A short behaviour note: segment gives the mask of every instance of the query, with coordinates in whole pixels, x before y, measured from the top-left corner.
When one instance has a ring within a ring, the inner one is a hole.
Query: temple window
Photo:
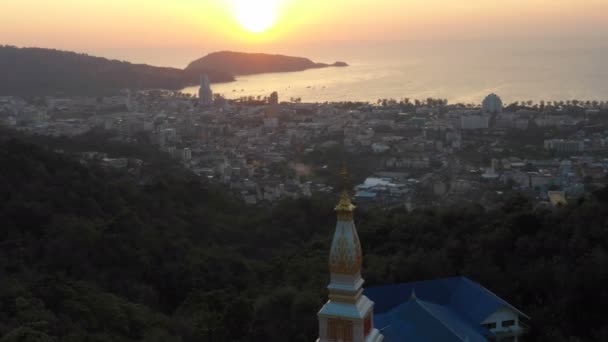
[[[328,321],[327,328],[328,330],[327,335],[329,340],[336,341],[337,339],[337,324],[338,320],[336,319],[329,319]]]
[[[353,325],[352,321],[343,320],[339,319],[328,319],[327,330],[327,335],[329,340],[333,341],[337,341],[352,342],[353,340]]]
[[[515,320],[507,320],[502,322],[502,327],[510,327],[515,325]]]
[[[495,322],[491,322],[493,323],[489,323],[483,324],[484,327],[490,330],[495,329],[496,329],[496,325],[497,326]]]

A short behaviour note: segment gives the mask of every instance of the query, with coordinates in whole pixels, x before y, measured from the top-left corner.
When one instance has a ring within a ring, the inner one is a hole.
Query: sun
[[[254,33],[261,33],[267,31],[275,25],[278,19],[280,3],[281,0],[233,0],[234,6],[234,13],[236,18],[242,27],[247,30]]]

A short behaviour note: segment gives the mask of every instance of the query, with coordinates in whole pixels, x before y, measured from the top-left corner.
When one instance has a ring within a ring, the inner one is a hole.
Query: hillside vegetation
[[[105,171],[19,139],[1,140],[0,144],[0,341],[313,341],[317,333],[316,313],[326,298],[328,248],[336,220],[332,209],[335,199],[318,198],[284,201],[270,207],[248,207],[224,191],[185,174],[163,173],[143,184],[121,173]],[[607,341],[608,335],[603,308],[608,304],[608,190],[604,190],[553,212],[534,209],[524,198],[514,198],[498,210],[488,211],[476,206],[421,210],[357,211],[355,216],[364,251],[366,286],[465,274],[531,315],[532,331],[527,341]]]

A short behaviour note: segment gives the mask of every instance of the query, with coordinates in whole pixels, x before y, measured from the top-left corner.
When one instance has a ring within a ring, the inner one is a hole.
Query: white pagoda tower
[[[373,325],[373,311],[374,303],[362,294],[364,281],[361,276],[362,257],[361,246],[353,218],[354,205],[352,204],[348,193],[344,191],[338,204],[335,209],[337,213],[337,222],[329,258],[330,282],[328,286],[329,292],[329,300],[321,309],[318,314],[319,328],[319,337],[317,342],[382,342],[384,337]]]

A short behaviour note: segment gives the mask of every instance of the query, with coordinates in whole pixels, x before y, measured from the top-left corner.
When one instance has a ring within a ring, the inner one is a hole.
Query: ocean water
[[[548,101],[573,99],[607,101],[608,97],[608,43],[578,40],[573,42],[549,41],[519,43],[485,42],[417,42],[341,44],[289,49],[276,52],[307,57],[322,62],[346,61],[350,67],[316,69],[300,72],[239,76],[235,82],[212,85],[213,91],[229,98],[238,98],[242,96],[266,96],[277,90],[282,101],[298,96],[304,102],[347,101],[367,101],[374,102],[381,98],[409,99],[444,98],[453,102],[478,103],[488,94],[493,92],[499,94],[505,102],[522,101]],[[198,87],[188,87],[183,92],[197,94]]]

